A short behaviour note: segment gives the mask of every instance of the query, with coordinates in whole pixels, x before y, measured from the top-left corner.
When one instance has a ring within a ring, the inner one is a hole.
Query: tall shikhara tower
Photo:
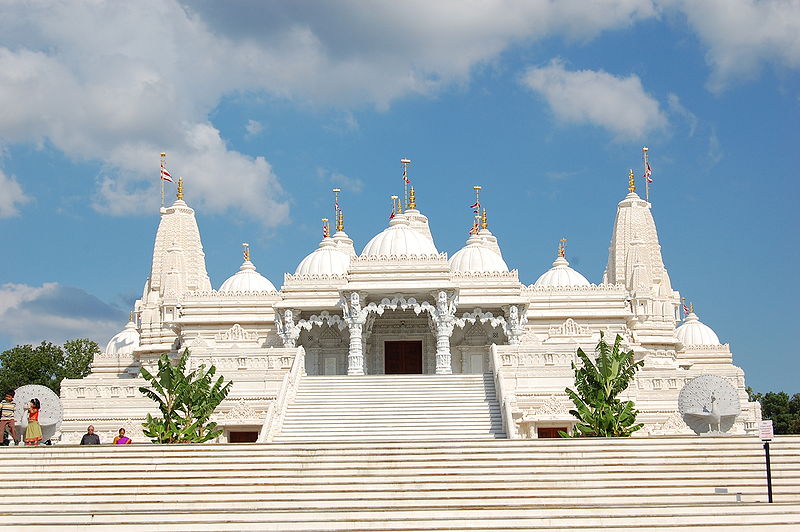
[[[194,211],[183,201],[183,184],[181,179],[178,185],[177,200],[169,207],[162,209],[154,246],[151,273],[146,282],[142,298],[137,307],[141,322],[141,339],[139,353],[161,353],[172,349],[176,334],[170,325],[177,317],[176,309],[184,293],[191,291],[211,291],[211,284],[207,273],[201,239]]]
[[[674,349],[677,343],[673,333],[675,325],[679,320],[678,311],[680,294],[672,289],[670,278],[663,262],[660,245],[650,203],[640,198],[636,193],[631,172],[629,193],[618,205],[611,241],[607,266],[604,275],[603,283],[624,285],[630,293],[631,310],[634,315],[632,326],[637,341],[645,346]]]

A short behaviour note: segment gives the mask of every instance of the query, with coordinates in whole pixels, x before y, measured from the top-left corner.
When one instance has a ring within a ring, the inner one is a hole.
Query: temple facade
[[[356,380],[365,375],[417,374],[422,375],[491,374],[508,438],[536,438],[571,429],[575,421],[564,388],[574,384],[572,367],[578,347],[591,354],[602,333],[611,343],[620,334],[624,347],[646,362],[623,397],[635,401],[644,427],[634,435],[692,434],[678,413],[677,396],[686,381],[704,373],[722,376],[736,388],[743,409],[730,433],[754,433],[761,414],[756,403],[748,403],[743,371],[734,365],[730,348],[691,311],[681,320],[681,298],[665,267],[650,203],[640,198],[631,179],[628,194],[618,203],[603,283],[594,285],[570,266],[562,242],[551,268],[527,287],[505,261],[497,238],[489,229],[485,213],[476,200],[476,220],[464,246],[450,256],[437,248],[426,216],[417,206],[413,187],[396,209],[386,228],[367,242],[360,253],[344,229],[344,216],[337,198],[333,232],[327,229],[319,246],[301,261],[279,289],[258,272],[246,246],[241,268],[214,290],[206,270],[203,248],[194,210],[183,199],[182,185],[174,204],[162,210],[155,240],[151,269],[128,324],[95,359],[89,377],[62,382],[64,417],[61,442],[76,443],[90,422],[106,441],[122,426],[135,441],[145,441],[140,425],[148,412],[155,413],[152,402],[139,393],[141,367],[152,367],[164,352],[175,356],[188,347],[191,366],[214,365],[234,385],[214,417],[226,431],[220,441],[270,441],[276,434],[303,376],[344,375]]]

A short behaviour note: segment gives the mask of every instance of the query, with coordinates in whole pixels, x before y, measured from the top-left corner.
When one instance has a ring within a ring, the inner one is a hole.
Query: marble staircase
[[[474,375],[391,375],[349,376],[302,376],[298,390],[289,407],[275,442],[316,441],[444,440],[460,440],[504,438],[500,408],[496,399],[492,373]]]
[[[674,530],[679,527],[711,531],[800,529],[800,437],[778,437],[771,446],[775,504],[767,504],[762,443],[753,437],[664,437],[654,438],[547,440],[495,440],[173,445],[10,447],[0,449],[7,484],[0,494],[0,523],[8,530],[150,530],[397,531],[564,530]]]

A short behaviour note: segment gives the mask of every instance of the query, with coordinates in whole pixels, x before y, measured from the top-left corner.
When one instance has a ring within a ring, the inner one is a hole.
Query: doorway
[[[559,433],[559,431],[568,432],[568,427],[537,427],[537,434],[538,438],[558,438],[562,437]]]
[[[384,360],[385,366],[384,370],[385,374],[422,374],[422,341],[386,341],[384,344]]]

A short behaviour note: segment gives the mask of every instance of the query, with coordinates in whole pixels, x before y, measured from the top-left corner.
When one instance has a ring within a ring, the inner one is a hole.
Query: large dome
[[[390,226],[369,241],[362,252],[361,256],[385,256],[396,255],[414,256],[434,255],[439,254],[432,241],[409,226],[409,222],[399,215],[390,222]]]
[[[480,237],[474,235],[467,240],[467,245],[455,253],[449,260],[450,268],[451,272],[505,272],[509,271],[508,267],[500,255],[489,247]]]
[[[319,248],[315,250],[303,259],[295,271],[295,275],[341,275],[346,274],[348,269],[350,258],[348,254],[338,247],[336,243],[333,239],[326,237],[320,244]]]
[[[564,257],[560,256],[553,262],[552,268],[540,276],[534,284],[535,287],[555,287],[586,286],[590,285],[589,281],[580,273],[569,267],[568,261]]]
[[[139,345],[140,336],[133,321],[129,321],[124,329],[111,338],[106,347],[105,352],[105,356],[127,356],[132,355],[134,351]]]
[[[715,332],[708,326],[701,322],[694,312],[690,312],[684,319],[684,323],[676,329],[675,334],[679,341],[686,346],[695,346],[720,345],[719,339]]]
[[[257,272],[255,267],[250,260],[245,260],[241,266],[240,271],[227,279],[220,287],[219,292],[244,292],[267,291],[275,291],[274,285],[266,278]]]

